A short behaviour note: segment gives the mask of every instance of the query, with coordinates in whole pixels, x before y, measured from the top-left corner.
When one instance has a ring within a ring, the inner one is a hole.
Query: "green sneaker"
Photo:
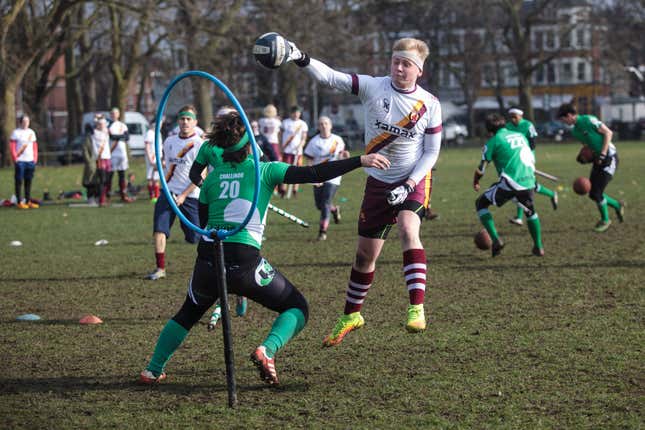
[[[594,228],[594,231],[600,233],[604,232],[609,228],[611,224],[611,220],[604,221],[600,220],[596,225]]]
[[[363,318],[358,311],[340,317],[332,331],[323,341],[323,346],[334,346],[340,343],[343,339],[350,331],[361,328],[365,323]]]
[[[426,324],[423,304],[419,304],[417,305],[408,305],[407,314],[407,319],[406,330],[411,333],[414,333],[424,331],[426,328]]]

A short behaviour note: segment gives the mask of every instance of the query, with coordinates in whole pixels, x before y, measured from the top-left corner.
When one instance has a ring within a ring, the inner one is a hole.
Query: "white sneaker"
[[[516,224],[514,225],[522,226],[523,224],[523,220],[520,218],[513,218],[509,219],[509,221],[511,224]]]
[[[146,275],[145,279],[150,280],[156,280],[167,277],[166,276],[166,274],[165,269],[157,268],[154,271],[147,275]]]

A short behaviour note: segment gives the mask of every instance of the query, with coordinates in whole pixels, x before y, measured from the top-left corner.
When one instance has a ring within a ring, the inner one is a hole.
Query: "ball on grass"
[[[591,188],[591,184],[589,179],[585,177],[578,177],[573,183],[573,189],[576,193],[580,195],[584,195],[588,194]]]
[[[482,250],[486,250],[490,249],[492,245],[492,241],[490,236],[486,229],[481,229],[474,237],[474,242],[478,249]]]

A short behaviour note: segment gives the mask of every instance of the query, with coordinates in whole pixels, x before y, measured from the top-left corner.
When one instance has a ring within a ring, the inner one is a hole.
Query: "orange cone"
[[[100,324],[103,322],[99,317],[89,314],[80,319],[79,322],[81,324]]]

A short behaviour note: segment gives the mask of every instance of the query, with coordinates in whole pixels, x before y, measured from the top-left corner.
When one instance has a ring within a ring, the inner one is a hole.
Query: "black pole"
[[[226,272],[224,260],[224,255],[223,244],[221,240],[217,239],[215,241],[214,252],[216,269],[218,272],[218,287],[222,316],[222,326],[224,341],[228,399],[229,407],[234,409],[237,405],[237,399],[235,377],[234,359],[233,348],[231,333],[231,322],[228,303],[226,277]]]

